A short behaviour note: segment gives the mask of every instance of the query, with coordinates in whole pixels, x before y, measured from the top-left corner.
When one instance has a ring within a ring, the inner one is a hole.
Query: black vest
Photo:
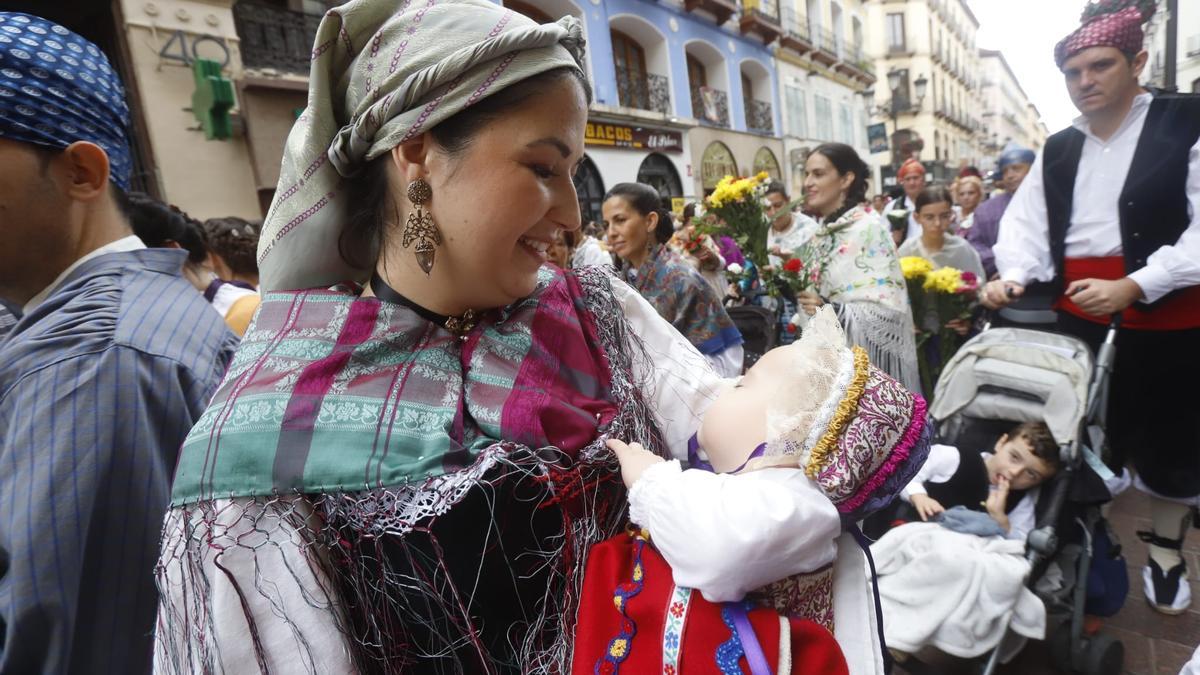
[[[1190,223],[1189,206],[1186,190],[1189,151],[1200,136],[1200,96],[1181,94],[1158,94],[1151,103],[1118,204],[1118,212],[1126,275],[1145,267],[1147,258],[1161,246],[1175,244]],[[1066,237],[1071,220],[1075,182],[1085,137],[1083,133],[1072,127],[1052,135],[1046,142],[1043,158],[1044,189],[1049,227],[1050,249],[1056,272],[1055,283],[1061,293]],[[1152,308],[1162,300],[1147,306],[1142,302],[1143,309]]]
[[[990,495],[990,483],[984,458],[978,450],[958,450],[960,457],[958,468],[946,482],[941,483],[927,482],[923,484],[929,496],[937,501],[947,510],[956,506],[963,506],[971,510],[986,511],[984,504]],[[1005,513],[1011,512],[1024,495],[1024,491],[1010,490],[1006,504]]]

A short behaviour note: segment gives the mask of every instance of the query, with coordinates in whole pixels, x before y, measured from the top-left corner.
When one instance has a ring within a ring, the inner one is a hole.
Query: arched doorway
[[[772,180],[778,181],[782,180],[782,171],[775,155],[769,148],[761,147],[757,152],[754,158],[753,169],[752,173],[757,174],[761,172],[765,172],[770,176]]]
[[[702,187],[706,196],[711,193],[722,178],[727,175],[735,176],[739,174],[736,162],[732,153],[726,145],[718,141],[714,141],[707,146],[703,153],[701,165],[701,175]]]
[[[599,173],[591,159],[585,155],[574,176],[574,183],[577,194],[581,212],[582,222],[585,226],[592,221],[599,222],[603,220],[601,209],[604,193],[604,186]]]
[[[654,187],[658,192],[663,201],[664,208],[671,209],[671,198],[683,196],[682,184],[673,163],[663,155],[656,153],[651,153],[640,165],[637,176],[637,181]]]

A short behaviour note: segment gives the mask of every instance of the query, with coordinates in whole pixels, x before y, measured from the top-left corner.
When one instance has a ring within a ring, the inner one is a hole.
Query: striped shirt
[[[80,266],[0,339],[0,562],[0,673],[137,673],[150,671],[157,594],[153,574],[161,525],[180,444],[217,386],[237,342],[202,296],[180,275],[184,251],[149,249],[100,255]]]

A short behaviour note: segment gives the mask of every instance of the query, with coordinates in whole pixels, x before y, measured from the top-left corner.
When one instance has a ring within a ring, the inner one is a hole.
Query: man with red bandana
[[[1151,547],[1143,574],[1145,596],[1153,608],[1167,614],[1181,614],[1191,602],[1186,568],[1180,553],[1190,514],[1200,501],[1200,397],[1195,386],[1200,377],[1200,180],[1200,97],[1167,94],[1153,95],[1137,83],[1147,59],[1141,25],[1155,12],[1153,0],[1102,0],[1085,8],[1082,26],[1055,47],[1055,59],[1080,115],[1070,128],[1051,136],[1003,217],[995,253],[1001,278],[985,287],[985,305],[1000,306],[1023,293],[1026,282],[1055,280],[1063,289],[1056,305],[1060,329],[1098,347],[1112,314],[1123,313],[1107,417],[1112,467],[1131,461],[1137,470],[1136,486],[1150,495],[1154,531],[1138,533]]]
[[[893,210],[905,210],[908,214],[908,227],[904,237],[904,241],[920,234],[921,228],[915,217],[915,199],[926,186],[926,170],[919,160],[909,157],[901,166],[897,173],[897,178],[904,191],[904,195],[892,201],[885,209],[884,215]]]

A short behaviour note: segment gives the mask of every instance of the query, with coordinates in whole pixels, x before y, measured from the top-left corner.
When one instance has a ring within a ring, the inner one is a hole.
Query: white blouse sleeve
[[[1043,152],[1039,152],[1028,173],[1005,210],[1000,221],[996,243],[993,248],[997,268],[1002,279],[1026,285],[1032,281],[1049,281],[1056,275],[1049,247],[1049,225],[1043,179]]]
[[[928,493],[923,483],[929,482],[943,483],[949,480],[957,470],[960,462],[960,457],[957,449],[953,446],[934,444],[930,448],[926,461],[916,475],[900,493],[900,497],[906,502],[910,502],[912,495]]]
[[[667,446],[676,458],[685,459],[688,440],[698,430],[703,414],[717,397],[726,383],[715,371],[711,362],[668,322],[635,290],[621,280],[614,278],[612,284],[615,297],[622,307],[633,333],[640,339],[645,358],[640,358],[635,346],[633,364],[635,381],[647,387],[647,402],[651,408]]]
[[[677,460],[653,465],[645,471],[629,492],[630,519],[650,531],[651,540],[672,568],[676,585],[697,589],[711,602],[738,601],[751,591],[794,574],[813,571],[832,563],[837,555],[836,542],[842,525],[836,508],[800,470],[774,467],[741,474],[715,474],[700,470],[682,470]]]

